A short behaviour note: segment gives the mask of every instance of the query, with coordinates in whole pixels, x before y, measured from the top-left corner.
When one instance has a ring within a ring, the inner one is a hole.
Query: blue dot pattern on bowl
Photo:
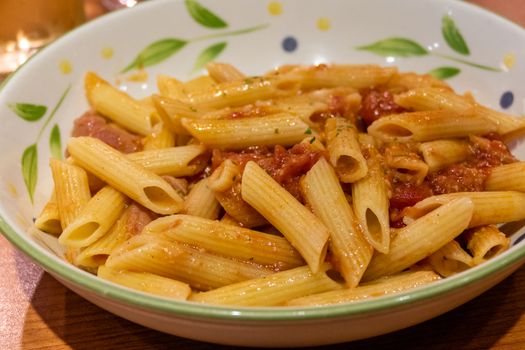
[[[514,245],[516,245],[525,239],[525,234],[523,234],[515,240],[513,244]]]
[[[507,109],[508,108],[512,105],[514,100],[514,96],[512,92],[511,91],[508,91],[504,92],[500,99],[500,105],[503,109]]]
[[[293,37],[291,36],[285,37],[282,43],[282,48],[287,52],[292,52],[296,50],[298,45],[298,44],[297,40]]]

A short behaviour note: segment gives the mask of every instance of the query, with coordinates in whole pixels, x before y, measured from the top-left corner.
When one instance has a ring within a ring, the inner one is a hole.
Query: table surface
[[[0,235],[0,349],[86,349],[90,348],[135,349],[189,348],[194,349],[226,349],[227,347],[193,341],[168,335],[145,328],[115,316],[93,305],[67,289],[13,247],[5,238]],[[479,297],[452,311],[434,319],[413,327],[386,335],[351,343],[352,349],[444,349],[451,346],[455,349],[525,349],[525,266],[504,281]],[[471,0],[505,16],[520,24],[525,25],[525,0]],[[88,16],[99,15],[104,12],[95,0],[86,0],[86,9]],[[314,349],[347,349],[350,344],[331,345]]]

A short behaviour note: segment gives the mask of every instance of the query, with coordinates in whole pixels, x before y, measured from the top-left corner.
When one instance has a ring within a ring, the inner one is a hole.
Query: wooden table
[[[164,349],[227,349],[227,347],[192,341],[168,335],[139,326],[115,316],[91,304],[67,289],[18,251],[4,238],[0,235],[0,349]],[[525,266],[496,287],[470,302],[444,315],[416,326],[387,335],[348,344],[320,347],[316,349],[428,349],[525,349]],[[525,24],[525,0],[472,0],[497,12],[507,16],[518,23]],[[94,13],[100,9],[94,0],[87,0],[88,10]]]

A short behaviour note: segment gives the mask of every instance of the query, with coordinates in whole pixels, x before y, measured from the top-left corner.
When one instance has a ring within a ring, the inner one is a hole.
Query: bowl
[[[357,63],[371,63],[398,67],[402,71],[429,73],[446,81],[461,93],[470,91],[482,104],[514,114],[523,114],[525,87],[520,78],[525,72],[522,62],[525,56],[525,30],[487,11],[462,2],[450,0],[365,0],[343,1],[284,0],[274,1],[239,0],[187,2],[159,0],[147,2],[129,10],[116,12],[93,21],[69,33],[39,52],[2,84],[0,91],[0,114],[3,120],[0,137],[3,160],[0,164],[0,227],[7,239],[67,287],[97,305],[119,316],[148,327],[187,338],[224,344],[250,346],[308,346],[343,342],[379,335],[413,325],[446,312],[477,296],[505,278],[525,262],[525,243],[521,242],[524,230],[519,223],[512,227],[512,246],[508,251],[484,264],[427,286],[404,293],[354,303],[320,307],[266,308],[223,307],[175,301],[138,292],[100,279],[71,265],[57,256],[56,239],[36,239],[28,231],[50,194],[53,182],[47,165],[50,155],[62,152],[74,119],[88,108],[83,89],[84,72],[94,71],[137,98],[155,92],[155,76],[160,73],[172,75],[182,80],[194,77],[209,59],[232,63],[247,74],[260,74],[282,64]],[[525,159],[525,147],[521,141],[511,145],[518,158]],[[147,56],[142,73],[137,74],[135,57],[140,54]],[[42,108],[24,108],[24,104],[46,106]]]

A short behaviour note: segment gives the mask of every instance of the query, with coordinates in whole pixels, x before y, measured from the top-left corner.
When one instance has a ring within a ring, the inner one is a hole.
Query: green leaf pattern
[[[470,66],[476,68],[494,72],[502,72],[502,69],[469,61],[462,58],[440,53],[435,50],[429,51],[421,44],[409,38],[398,37],[394,37],[378,41],[368,45],[364,45],[356,47],[357,50],[368,51],[377,55],[384,56],[405,57],[409,57],[430,55]],[[466,42],[453,19],[448,15],[442,16],[442,25],[441,29],[442,35],[446,43],[456,52],[463,55],[469,55],[470,51]],[[439,67],[430,71],[429,74],[439,79],[447,79],[457,75],[462,71],[458,68],[454,67]]]
[[[470,51],[464,39],[455,23],[451,17],[445,14],[442,19],[442,34],[445,40],[450,47],[455,51],[461,54],[465,55],[469,55]]]
[[[60,130],[58,124],[55,124],[50,134],[49,144],[52,157],[53,157],[57,159],[63,159],[62,152],[61,141],[61,137]]]
[[[362,50],[369,51],[382,56],[409,57],[412,56],[420,56],[427,55],[428,51],[418,43],[412,40],[404,38],[390,38],[378,41],[370,45],[361,46],[356,49]]]
[[[41,127],[37,135],[35,142],[26,148],[23,153],[21,159],[22,176],[31,201],[33,204],[34,193],[38,179],[38,143],[44,131],[49,123],[53,118],[65,99],[71,88],[70,84],[62,94],[59,100]],[[47,110],[47,106],[36,105],[25,103],[11,103],[7,106],[14,111],[18,116],[27,121],[33,122],[42,118],[45,114]],[[61,139],[59,126],[55,124],[50,133],[49,144],[52,156],[62,160],[61,145]],[[20,115],[23,110],[23,117]]]
[[[215,44],[208,47],[199,55],[197,59],[193,70],[194,72],[199,70],[203,68],[207,63],[213,60],[226,48],[227,44],[226,42],[222,42]]]
[[[462,71],[458,68],[454,67],[439,67],[432,70],[427,73],[428,74],[440,80],[444,80],[452,77],[457,75]]]
[[[165,38],[157,41],[151,44],[141,51],[131,63],[122,70],[122,74],[133,69],[139,69],[157,64],[165,60],[183,48],[187,43],[187,41],[175,38]]]
[[[215,29],[225,28],[229,25],[217,15],[208,9],[202,6],[201,4],[194,0],[186,0],[185,3],[187,9],[192,18],[198,23],[208,28]]]
[[[189,44],[195,42],[227,36],[246,34],[266,28],[269,25],[265,24],[226,32],[215,33],[191,39],[167,38],[161,39],[150,44],[139,53],[132,62],[127,65],[120,73],[125,73],[134,69],[140,69],[160,63],[175,54]],[[209,9],[203,6],[197,0],[185,0],[185,5],[188,12],[195,22],[209,29],[223,29],[228,27],[227,22]],[[199,55],[194,65],[193,72],[200,70],[204,65],[218,56],[227,46],[227,42],[221,42],[210,46]]]
[[[47,110],[47,107],[43,105],[38,105],[26,103],[12,103],[7,105],[16,115],[25,120],[31,122],[40,120],[45,114]]]
[[[23,153],[21,161],[23,178],[25,184],[28,191],[31,202],[33,202],[34,191],[36,187],[38,172],[38,165],[37,167],[38,159],[38,154],[37,147],[36,143],[26,148]]]

